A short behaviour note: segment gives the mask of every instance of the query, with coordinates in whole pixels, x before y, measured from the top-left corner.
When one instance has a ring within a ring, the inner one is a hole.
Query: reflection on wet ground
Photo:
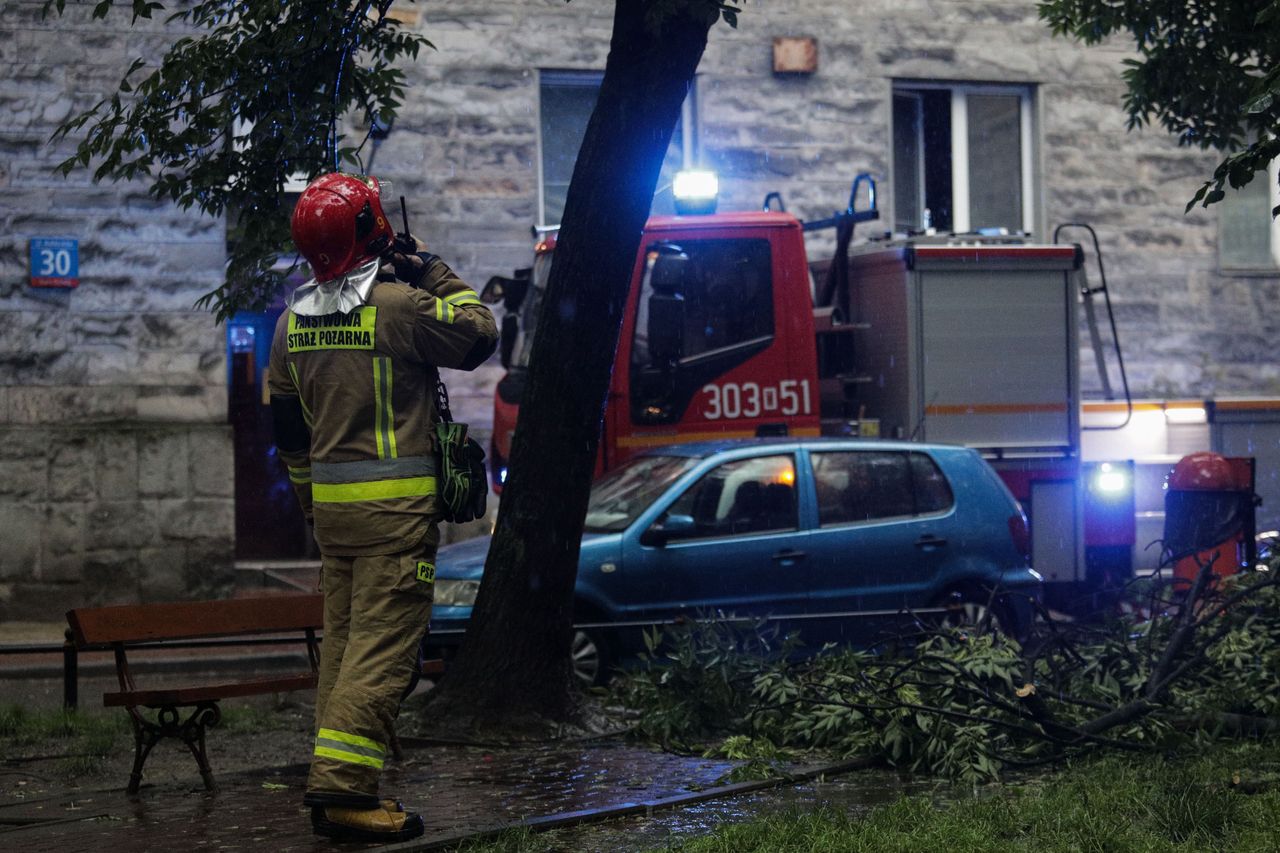
[[[555,846],[566,850],[637,851],[660,847],[677,837],[704,834],[724,822],[740,821],[769,809],[835,807],[863,809],[907,793],[911,787],[889,772],[867,770],[746,794],[722,781],[735,762],[668,754],[614,741],[597,741],[576,745],[498,749],[456,746],[407,746],[404,759],[386,770],[382,789],[422,813],[427,829],[425,837],[395,849],[420,849],[522,823],[547,826],[605,813],[632,815],[593,826],[555,829]],[[169,782],[146,787],[132,800],[119,788],[48,795],[34,800],[0,801],[0,850],[49,851],[269,850],[273,853],[336,849],[311,834],[306,810],[300,805],[307,766],[298,765],[226,776],[217,794],[204,793],[195,777],[186,786]],[[672,800],[715,792],[727,797],[672,807]]]
[[[384,793],[394,794],[422,813],[428,829],[422,843],[459,837],[539,817],[645,803],[716,786],[718,779],[735,765],[731,762],[676,756],[614,742],[599,742],[586,745],[497,750],[474,747],[439,746],[405,749],[405,759],[387,770],[383,782]],[[307,815],[300,802],[307,768],[302,764],[223,778],[217,794],[171,784],[144,787],[139,797],[130,800],[120,788],[55,795],[0,805],[0,848],[27,851],[147,851],[189,849],[289,851],[331,849],[329,845],[311,836]]]
[[[628,817],[595,825],[554,831],[554,847],[584,853],[638,853],[662,848],[678,840],[709,834],[722,825],[748,821],[765,814],[790,810],[811,811],[825,806],[847,812],[860,813],[880,805],[891,803],[901,796],[931,792],[937,783],[929,781],[911,781],[887,770],[863,769],[831,778],[820,779],[700,802],[646,816]]]

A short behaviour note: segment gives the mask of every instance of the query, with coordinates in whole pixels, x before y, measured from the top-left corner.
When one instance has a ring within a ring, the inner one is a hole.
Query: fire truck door
[[[618,434],[618,447],[652,445],[652,435],[699,437],[708,433],[750,436],[766,424],[779,424],[815,405],[816,392],[789,377],[776,330],[778,313],[773,284],[775,261],[769,240],[764,236],[659,240],[649,245],[636,305],[627,369],[627,425]]]

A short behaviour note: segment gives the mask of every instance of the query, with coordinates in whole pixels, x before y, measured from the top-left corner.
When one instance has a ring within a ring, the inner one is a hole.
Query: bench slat
[[[185,705],[221,699],[312,688],[316,686],[317,676],[313,672],[284,677],[257,679],[234,683],[104,693],[104,707],[133,706],[156,707],[166,705]]]
[[[67,617],[78,647],[157,640],[176,640],[321,628],[323,621],[323,597],[317,594],[225,600],[112,606],[97,608],[81,608],[68,611]]]
[[[315,688],[318,676],[314,673],[304,673],[291,676],[255,679],[232,683],[104,693],[104,707],[124,707],[133,706],[156,707],[167,705],[189,705],[204,701]],[[420,669],[421,675],[438,675],[444,672],[444,661],[440,659],[424,660]]]

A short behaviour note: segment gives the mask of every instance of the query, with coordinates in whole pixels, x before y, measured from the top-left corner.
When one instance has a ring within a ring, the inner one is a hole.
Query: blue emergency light
[[[718,193],[718,179],[714,172],[703,170],[678,171],[673,182],[674,207],[678,215],[703,215],[715,212]]]

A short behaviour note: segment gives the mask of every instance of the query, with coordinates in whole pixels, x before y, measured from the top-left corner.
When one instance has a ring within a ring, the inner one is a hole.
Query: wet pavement
[[[510,827],[553,828],[554,849],[569,851],[646,851],[662,847],[679,838],[705,834],[722,823],[744,821],[765,811],[830,805],[858,812],[917,789],[888,771],[865,769],[839,776],[813,774],[795,783],[726,783],[735,762],[669,754],[612,738],[523,748],[498,748],[437,744],[403,737],[404,760],[388,765],[382,788],[422,814],[428,830],[420,840],[378,849],[427,850],[448,847]],[[267,850],[273,853],[367,849],[370,845],[334,845],[313,835],[301,801],[307,766],[297,762],[309,749],[309,710],[304,703],[293,708],[277,703],[271,713],[292,715],[294,728],[258,735],[212,730],[209,753],[220,791],[205,793],[191,758],[175,740],[162,743],[148,763],[141,794],[131,798],[124,793],[132,737],[119,734],[110,768],[102,774],[55,781],[58,755],[44,762],[10,753],[0,758],[0,851],[212,851]],[[21,685],[22,701],[30,707],[56,707],[61,695],[61,675],[51,657],[45,674],[14,670],[5,687]],[[85,668],[81,694],[92,708],[115,678],[102,666]],[[159,660],[152,680],[164,683],[171,677]]]
[[[438,745],[406,747],[404,760],[385,771],[382,789],[422,813],[428,829],[424,838],[388,849],[428,849],[521,823],[544,826],[607,813],[648,814],[675,798],[739,790],[720,781],[735,763],[672,755],[613,741],[596,741],[581,745],[506,750]],[[220,790],[213,795],[173,781],[145,786],[136,798],[126,796],[121,786],[0,802],[0,849],[47,851],[269,850],[279,852],[362,848],[358,845],[335,846],[310,834],[307,812],[300,804],[307,766],[299,764],[267,771],[251,771],[219,778]]]

